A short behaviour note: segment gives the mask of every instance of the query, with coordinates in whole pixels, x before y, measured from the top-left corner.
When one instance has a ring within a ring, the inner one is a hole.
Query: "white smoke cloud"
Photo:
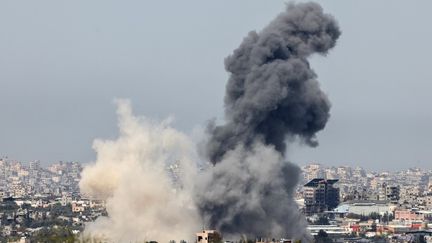
[[[191,240],[200,225],[199,217],[191,197],[191,190],[196,171],[195,164],[196,155],[195,146],[186,135],[170,127],[170,119],[158,123],[143,117],[133,116],[129,101],[124,100],[116,100],[120,134],[116,140],[96,140],[93,146],[97,154],[97,159],[83,170],[80,184],[81,192],[95,198],[106,200],[108,216],[99,218],[86,226],[84,234],[94,237],[104,238],[114,242],[131,242],[155,240],[161,242],[167,242],[171,240]],[[166,170],[167,165],[171,164],[175,161],[180,161],[182,188],[174,188]]]

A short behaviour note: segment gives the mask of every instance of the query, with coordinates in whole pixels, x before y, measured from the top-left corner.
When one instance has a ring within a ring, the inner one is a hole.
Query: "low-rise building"
[[[394,219],[398,221],[419,221],[421,222],[428,221],[428,222],[432,220],[432,211],[416,210],[410,209],[412,210],[407,210],[401,209],[403,210],[395,210],[395,217]]]
[[[196,233],[196,242],[199,243],[217,243],[221,241],[222,239],[222,237],[220,233],[219,233],[215,230],[203,230],[203,231]]]

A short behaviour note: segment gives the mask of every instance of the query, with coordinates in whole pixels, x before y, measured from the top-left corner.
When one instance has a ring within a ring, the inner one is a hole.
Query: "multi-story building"
[[[378,196],[378,199],[384,201],[389,201],[396,204],[399,201],[400,197],[400,187],[398,186],[388,185],[385,183],[383,183],[380,188]]]
[[[431,193],[432,193],[432,176],[429,176],[428,187],[428,192]]]
[[[313,179],[314,178],[324,178],[325,174],[324,169],[323,171],[322,165],[318,164],[311,164],[309,165],[308,165],[303,168],[306,181],[309,181]]]
[[[337,207],[339,203],[339,188],[333,186],[339,180],[333,179],[328,180],[320,178],[315,178],[310,181],[304,185],[304,194],[305,210],[305,214],[309,215],[323,212],[327,210],[331,210]]]
[[[71,193],[75,195],[79,193],[79,188],[78,184],[80,179],[80,174],[82,167],[78,162],[60,162],[53,165],[48,169],[42,167],[39,161],[31,161],[28,166],[17,161],[9,160],[5,158],[0,159],[0,190],[2,193],[2,197],[13,197],[15,198],[41,196],[42,195],[49,196],[61,196],[63,192]]]
[[[351,178],[352,178],[352,168],[347,166],[341,166],[337,167],[337,174],[339,175],[339,179],[348,180]]]
[[[432,195],[429,195],[425,197],[425,205],[428,210],[432,210]]]

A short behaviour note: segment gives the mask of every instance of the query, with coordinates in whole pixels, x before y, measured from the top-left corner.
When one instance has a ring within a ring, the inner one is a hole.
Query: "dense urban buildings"
[[[81,164],[77,162],[57,162],[45,168],[42,168],[39,161],[32,161],[27,165],[15,160],[10,160],[6,158],[0,158],[0,195],[3,197],[12,197],[16,198],[27,197],[41,197],[49,195],[53,196],[72,197],[80,195],[78,185],[82,168]]]
[[[385,240],[399,242],[422,238],[427,239],[432,233],[432,171],[414,168],[393,172],[388,171],[376,172],[358,167],[354,168],[347,166],[330,167],[314,163],[302,167],[303,177],[299,183],[296,194],[299,210],[303,211],[310,224],[309,230],[316,237],[323,237],[323,231],[330,240],[352,239]],[[57,162],[45,167],[38,161],[24,163],[3,157],[0,161],[0,194],[2,199],[0,203],[0,241],[11,240],[33,240],[49,235],[53,237],[64,236],[63,241],[69,238],[77,239],[82,231],[85,223],[89,222],[106,213],[104,201],[90,199],[80,193],[78,184],[83,166],[77,162]],[[211,242],[223,237],[215,231],[204,230],[195,235],[198,242]],[[183,172],[177,163],[169,165],[166,169],[174,184],[178,183],[178,175]],[[272,242],[273,239],[260,239],[256,242]]]
[[[353,239],[357,237],[368,239],[372,241],[384,240],[396,242],[419,242],[418,240],[432,239],[429,235],[432,235],[432,192],[431,187],[432,171],[418,168],[411,168],[401,171],[389,171],[375,172],[359,167],[340,166],[334,167],[314,163],[302,167],[304,177],[297,191],[297,201],[307,217],[311,225],[309,229],[316,236],[320,230],[324,230],[334,239],[347,238],[347,234]],[[340,202],[338,206],[331,210],[325,210],[326,206],[314,206],[310,199],[319,186],[312,186],[321,182],[321,188],[325,188],[325,181],[338,180],[336,184],[339,189]]]
[[[39,237],[48,234],[47,232],[68,236],[62,240],[67,240],[67,237],[73,237],[82,231],[85,222],[91,221],[95,220],[98,216],[105,214],[105,206],[103,201],[86,199],[80,193],[78,184],[80,180],[80,174],[82,170],[82,165],[77,162],[56,162],[44,168],[39,161],[32,161],[27,164],[11,159],[5,157],[0,159],[0,195],[2,199],[0,203],[0,241],[2,242],[6,240],[13,241],[21,238],[34,241],[46,241]]]

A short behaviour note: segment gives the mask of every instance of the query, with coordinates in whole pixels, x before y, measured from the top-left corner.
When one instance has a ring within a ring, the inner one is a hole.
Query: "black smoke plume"
[[[231,74],[226,87],[225,106],[226,124],[219,126],[214,124],[209,127],[209,140],[206,146],[206,154],[215,167],[204,176],[198,188],[197,200],[198,206],[210,227],[215,227],[225,233],[234,234],[245,234],[249,236],[266,236],[283,237],[294,236],[306,239],[303,220],[293,199],[293,193],[300,173],[298,167],[284,160],[288,140],[298,138],[312,146],[317,146],[316,133],[324,128],[329,118],[330,102],[316,81],[317,76],[311,68],[307,58],[314,53],[325,55],[334,46],[341,33],[335,19],[324,12],[319,4],[311,3],[288,4],[286,11],[278,15],[269,25],[259,32],[251,31],[239,47],[225,61],[225,68]]]
[[[211,138],[207,146],[208,156],[213,163],[218,162],[227,151],[234,149],[237,145],[242,144],[247,147],[254,141],[258,139],[266,144],[275,146],[276,150],[283,154],[286,148],[286,136],[299,136],[312,146],[318,145],[314,135],[324,127],[329,117],[330,104],[325,94],[321,91],[314,72],[311,68],[306,58],[315,53],[325,54],[334,46],[340,34],[338,26],[333,17],[323,13],[322,8],[317,3],[289,4],[286,12],[282,13],[263,30],[259,33],[251,31],[237,50],[225,60],[226,70],[231,74],[226,87],[225,106],[227,124],[211,128]]]

